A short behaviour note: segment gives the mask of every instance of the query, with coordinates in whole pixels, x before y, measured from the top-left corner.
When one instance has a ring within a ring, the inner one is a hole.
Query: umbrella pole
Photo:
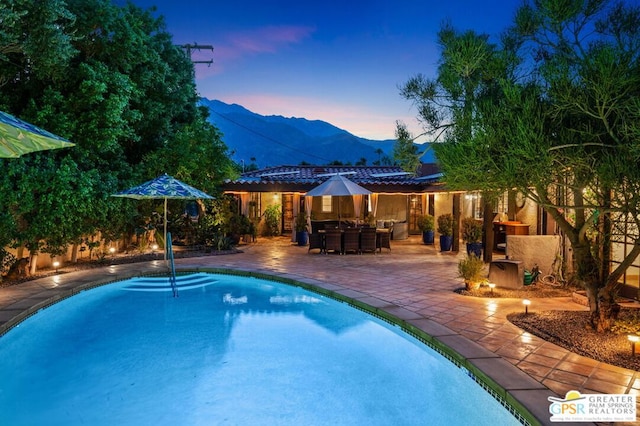
[[[168,248],[167,239],[167,198],[165,198],[164,201],[164,260],[167,261],[167,246]]]

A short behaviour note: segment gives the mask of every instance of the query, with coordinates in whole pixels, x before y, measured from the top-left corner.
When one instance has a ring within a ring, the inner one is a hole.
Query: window
[[[324,212],[332,212],[332,196],[322,196],[322,207],[321,211]]]

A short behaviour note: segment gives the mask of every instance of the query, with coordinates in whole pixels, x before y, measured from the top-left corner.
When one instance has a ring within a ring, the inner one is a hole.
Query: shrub
[[[478,221],[472,217],[467,217],[462,220],[462,239],[467,243],[477,243],[482,241],[482,223]]]
[[[418,228],[423,232],[432,231],[434,230],[434,218],[432,215],[426,214],[418,218],[417,223]]]
[[[439,216],[437,220],[438,224],[438,234],[446,236],[453,236],[453,224],[454,222],[452,214],[444,214]]]
[[[296,217],[295,224],[295,228],[296,232],[299,232],[308,231],[307,218],[306,214],[303,212],[299,212],[299,213]]]
[[[484,264],[483,260],[472,254],[459,261],[458,268],[459,277],[464,279],[467,289],[475,288],[484,278],[483,276]]]
[[[280,209],[280,205],[275,204],[266,208],[264,213],[265,223],[265,227],[264,232],[265,236],[275,236],[279,235],[279,227],[281,215]]]

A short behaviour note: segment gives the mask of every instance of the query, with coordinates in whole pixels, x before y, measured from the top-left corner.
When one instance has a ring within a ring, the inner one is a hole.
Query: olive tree
[[[456,189],[515,189],[542,206],[554,220],[571,245],[575,267],[574,279],[585,288],[589,299],[592,326],[600,332],[609,329],[619,310],[615,298],[619,289],[619,279],[640,253],[640,196],[640,170],[637,166],[640,160],[639,118],[640,114],[640,8],[603,0],[540,0],[524,4],[517,12],[514,26],[504,33],[499,53],[485,68],[499,71],[483,82],[484,93],[470,101],[475,114],[470,122],[456,115],[462,108],[454,104],[438,104],[433,92],[413,90],[428,107],[419,111],[425,121],[441,111],[448,112],[450,118],[443,143],[434,147],[449,187]],[[447,79],[442,70],[454,70],[453,78],[464,81],[464,73],[442,65],[434,87],[443,88]],[[623,254],[612,255],[611,248],[614,242],[625,242],[629,249]],[[443,53],[443,65],[453,60]],[[453,46],[454,39],[444,45],[444,51]]]

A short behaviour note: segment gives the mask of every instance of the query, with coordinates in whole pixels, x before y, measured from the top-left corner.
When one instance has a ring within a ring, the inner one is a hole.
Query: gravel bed
[[[508,314],[507,319],[515,325],[534,335],[580,355],[617,366],[634,370],[640,371],[640,343],[636,348],[638,355],[632,356],[631,345],[626,336],[612,333],[597,333],[589,328],[589,312],[583,311],[544,311],[526,314],[522,313]],[[621,308],[619,319],[637,318],[637,309]]]

